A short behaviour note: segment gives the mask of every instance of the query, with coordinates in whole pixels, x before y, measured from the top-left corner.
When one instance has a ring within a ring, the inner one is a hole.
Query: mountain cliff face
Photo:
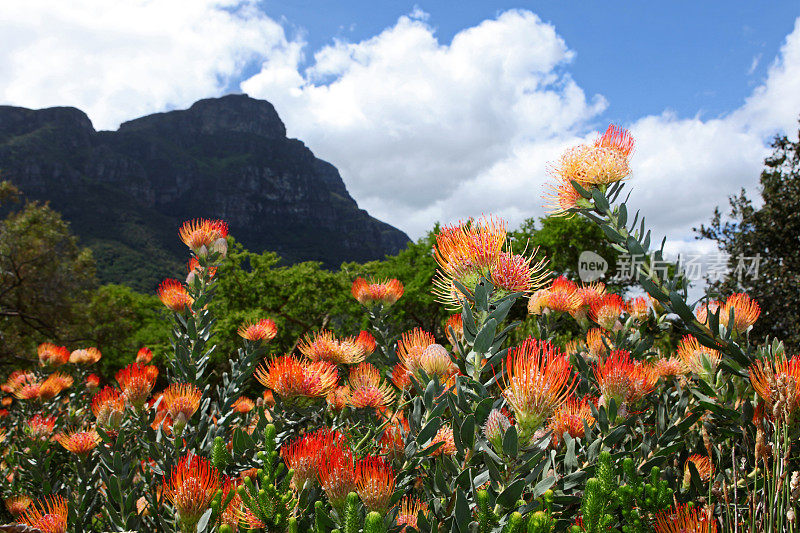
[[[178,275],[178,265],[186,259],[186,248],[177,240],[177,229],[183,220],[200,217],[225,219],[232,235],[251,251],[274,250],[289,262],[317,260],[332,268],[344,261],[368,261],[399,251],[409,240],[403,232],[368,215],[350,196],[336,168],[316,157],[301,141],[287,138],[284,125],[271,103],[240,95],[231,95],[195,102],[189,109],[155,114],[123,123],[117,131],[95,131],[86,114],[74,108],[27,109],[0,105],[0,178],[12,181],[30,199],[46,200],[72,224],[73,231],[94,250],[101,280],[127,283],[143,290],[151,290],[166,274]]]

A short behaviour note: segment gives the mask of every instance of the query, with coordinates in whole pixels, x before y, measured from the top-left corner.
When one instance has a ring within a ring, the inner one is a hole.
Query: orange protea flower
[[[620,128],[614,125],[610,125],[602,136],[595,141],[595,145],[605,148],[611,149],[618,152],[624,157],[630,157],[634,149],[635,143],[634,139],[628,130]]]
[[[619,295],[613,294],[606,294],[601,298],[592,303],[589,309],[589,318],[607,330],[612,330],[616,324],[621,314],[626,311],[626,305],[623,299]]]
[[[158,296],[161,301],[166,307],[175,312],[182,312],[187,309],[190,310],[194,302],[193,298],[188,294],[184,286],[178,280],[172,279],[166,279],[160,285],[157,291]]]
[[[232,410],[237,413],[244,414],[248,413],[255,407],[255,403],[249,398],[245,396],[241,396],[232,404]]]
[[[14,370],[9,376],[6,382],[3,386],[3,391],[9,393],[13,394],[27,384],[32,384],[38,382],[36,375],[31,372],[19,370]]]
[[[655,529],[655,533],[717,533],[718,529],[717,523],[712,516],[711,510],[706,508],[692,507],[683,504],[672,510],[660,513],[656,516]]]
[[[153,357],[153,353],[150,349],[146,347],[141,347],[137,353],[135,362],[142,364],[148,364],[152,361]]]
[[[712,300],[702,304],[696,309],[695,313],[697,318],[700,323],[706,324],[708,320],[708,316],[711,314],[715,314],[720,308],[722,305],[722,303],[716,300]],[[723,319],[720,312],[720,314],[720,321],[724,320]]]
[[[586,399],[579,401],[575,398],[571,396],[567,401],[557,408],[549,423],[549,428],[552,432],[555,445],[557,446],[565,432],[573,438],[583,438],[585,435],[584,421],[588,427],[593,427],[595,420],[591,413],[591,409]]]
[[[602,403],[607,406],[612,398],[619,408],[624,402],[635,404],[654,389],[657,382],[658,376],[650,365],[631,359],[630,352],[623,350],[615,350],[607,358],[596,365],[594,372],[598,385],[602,394]]]
[[[74,381],[72,377],[68,375],[57,372],[52,374],[42,382],[39,392],[39,399],[51,399],[67,388],[71,387]]]
[[[547,261],[543,258],[533,265],[532,262],[538,251],[538,248],[533,250],[530,257],[526,258],[521,255],[505,252],[501,252],[498,257],[497,262],[492,268],[490,278],[495,287],[509,293],[529,293],[542,286],[544,278],[549,274],[545,268]]]
[[[40,530],[44,533],[65,533],[67,529],[67,523],[68,509],[66,499],[61,496],[53,496],[42,500],[38,500],[36,504],[28,508],[19,519],[19,523],[26,525],[32,528]]]
[[[55,416],[45,417],[40,414],[36,414],[26,422],[26,429],[30,436],[35,439],[41,439],[51,437],[57,419]]]
[[[618,145],[608,140],[609,131],[592,145],[580,145],[566,150],[561,156],[559,161],[550,168],[550,174],[558,181],[568,183],[574,181],[591,186],[609,184],[625,179],[631,172],[629,164],[630,151],[620,150]],[[624,131],[629,139],[631,134],[624,130],[616,131]]]
[[[180,383],[175,383],[168,386],[163,393],[163,400],[167,411],[169,415],[173,420],[177,420],[179,416],[183,416],[185,420],[189,420],[199,407],[202,395],[200,389],[196,386],[192,384]]]
[[[22,400],[31,400],[40,398],[41,383],[36,382],[34,383],[26,383],[16,390],[13,393],[16,398]]]
[[[572,372],[567,357],[548,341],[528,338],[520,345],[510,351],[505,363],[505,374],[500,382],[503,395],[514,412],[522,442],[528,442],[535,432],[570,395],[576,384],[576,377]]]
[[[238,330],[238,334],[243,338],[250,341],[268,341],[273,339],[277,333],[277,328],[275,322],[270,319],[262,319],[254,323],[244,323]]]
[[[578,286],[575,291],[580,299],[580,304],[576,311],[572,313],[573,318],[579,321],[585,319],[590,308],[593,303],[601,299],[606,294],[605,285],[604,283],[598,281]]]
[[[420,500],[406,496],[402,499],[396,518],[397,526],[405,526],[402,531],[406,531],[406,527],[417,528],[418,522],[418,516],[421,511],[425,517],[428,515],[428,505]]]
[[[372,334],[367,331],[362,330],[359,334],[356,339],[356,343],[364,349],[365,357],[368,356],[374,352],[377,346],[376,340]]]
[[[218,471],[204,458],[188,454],[183,457],[173,469],[169,480],[165,480],[163,486],[165,495],[174,507],[178,514],[180,523],[184,526],[184,530],[193,531],[195,526],[210,504],[221,484]]]
[[[324,451],[319,465],[318,474],[320,483],[331,505],[341,514],[348,494],[356,490],[356,477],[354,459],[350,450],[341,446],[334,446]]]
[[[643,321],[649,316],[649,309],[648,300],[643,297],[636,297],[628,300],[627,305],[628,312],[636,321]]]
[[[669,358],[662,358],[657,360],[654,367],[654,372],[660,377],[680,376],[686,374],[686,368],[682,359],[678,357],[671,357]]]
[[[91,408],[92,412],[96,418],[98,425],[104,428],[115,430],[119,427],[124,411],[125,403],[125,399],[121,391],[110,386],[107,386],[92,398]]]
[[[552,171],[550,173],[553,178],[553,180],[545,184],[545,192],[544,197],[546,201],[546,213],[553,216],[560,216],[565,214],[571,209],[578,207],[578,203],[582,198],[580,194],[574,187],[570,180]],[[587,183],[579,183],[584,189],[588,189],[592,186]]]
[[[542,289],[533,293],[529,298],[527,306],[527,310],[529,314],[538,316],[542,314],[547,307],[548,300],[550,293],[549,289]]]
[[[381,305],[385,307],[391,306],[401,298],[404,292],[404,286],[399,280],[395,279],[387,280],[369,281],[359,276],[353,283],[351,290],[352,294],[360,303],[366,307],[372,307],[376,305]]]
[[[98,362],[102,356],[100,351],[94,347],[90,347],[90,348],[74,350],[70,355],[69,360],[70,363],[79,364],[92,364]]]
[[[317,480],[318,471],[324,450],[341,445],[344,441],[343,435],[328,428],[324,428],[312,433],[308,433],[281,447],[280,454],[282,458],[293,472],[292,483],[296,489],[301,490],[308,480],[313,482]]]
[[[734,332],[741,333],[749,329],[756,321],[761,313],[760,306],[746,294],[740,293],[735,293],[728,298],[722,308],[720,314],[720,322]],[[734,324],[729,324],[731,309],[734,313]]]
[[[86,377],[86,387],[91,391],[98,390],[100,383],[100,377],[95,374],[91,374]]]
[[[37,353],[41,365],[59,366],[68,362],[70,357],[70,351],[65,347],[61,346],[57,346],[51,343],[43,343],[38,346]]]
[[[410,373],[415,374],[418,372],[420,359],[426,348],[436,343],[433,335],[419,328],[417,328],[402,334],[397,344],[397,354],[400,361]]]
[[[713,474],[714,470],[714,467],[709,458],[698,454],[694,454],[688,457],[684,465],[684,479],[683,483],[687,488],[690,484],[691,480],[691,472],[689,467],[689,463],[693,463],[697,470],[701,480],[704,482],[708,482]]]
[[[337,385],[338,377],[336,366],[326,361],[309,362],[304,360],[298,360],[288,354],[271,360],[258,368],[255,373],[256,379],[263,385],[279,395],[286,401],[298,401],[303,402],[327,396]]]
[[[358,461],[356,465],[356,490],[364,505],[367,510],[382,513],[387,512],[395,484],[395,474],[390,464],[380,457],[367,457]]]
[[[433,438],[430,447],[436,446],[437,444],[441,443],[441,445],[431,453],[431,456],[437,456],[446,455],[450,456],[455,455],[457,450],[454,439],[453,428],[447,425],[443,425],[437,432]]]
[[[115,377],[128,403],[135,408],[138,409],[142,407],[151,393],[158,375],[158,371],[155,366],[133,363],[117,372]]]
[[[397,388],[403,391],[410,389],[411,385],[410,373],[406,367],[401,363],[397,363],[391,372],[391,381]]]
[[[312,361],[327,361],[333,364],[356,364],[363,361],[367,355],[365,351],[366,345],[359,343],[355,337],[348,337],[340,340],[334,337],[333,333],[329,331],[324,330],[319,332],[310,334],[302,341],[298,347],[301,353],[307,357]]]
[[[187,273],[186,284],[192,284],[197,276],[202,275],[204,268],[200,264],[196,257],[192,257],[187,264]],[[217,269],[216,267],[211,266],[207,267],[208,277],[212,278],[216,275]]]
[[[716,371],[717,366],[722,357],[719,351],[701,345],[697,339],[690,335],[685,335],[678,344],[677,355],[682,361],[687,370],[696,374],[705,380],[710,379]]]
[[[364,362],[351,369],[348,377],[349,385],[347,397],[347,404],[355,408],[364,408],[383,409],[393,403],[394,399],[394,393],[389,385],[385,383],[381,383],[381,378],[379,370],[369,363]]]
[[[336,412],[342,411],[348,404],[350,397],[350,388],[347,386],[338,386],[325,397],[329,408]]]
[[[410,426],[402,411],[400,411],[392,415],[379,441],[379,445],[381,452],[391,458],[398,458],[403,456],[405,445],[405,436],[410,432]]]
[[[462,342],[464,337],[463,324],[463,318],[461,313],[450,316],[445,325],[445,330],[448,341],[455,347],[461,340]]]
[[[7,407],[11,405],[13,401],[13,398],[9,397],[5,397],[1,400],[0,401],[0,405],[4,406],[2,407]]]
[[[71,452],[81,456],[86,456],[95,448],[100,441],[100,438],[96,431],[91,430],[89,431],[77,431],[63,434],[58,438],[58,442],[66,449]]]
[[[452,375],[458,372],[458,368],[453,362],[447,350],[442,346],[438,344],[432,344],[423,351],[417,362],[418,370],[424,371],[428,378],[438,378],[440,383],[446,383]],[[418,381],[422,381],[422,375],[418,372],[415,377],[417,377]]]
[[[772,411],[777,399],[783,397],[785,413],[794,418],[800,408],[800,387],[797,386],[800,381],[800,356],[795,356],[788,360],[784,357],[777,358],[774,362],[763,360],[757,360],[749,367],[749,378],[754,389],[763,400],[768,413],[779,414]]]
[[[4,503],[9,513],[16,518],[18,516],[22,514],[32,503],[32,499],[25,495],[16,495],[5,499]]]
[[[610,345],[611,341],[606,335],[603,329],[597,328],[593,328],[587,331],[586,340],[587,348],[591,356],[594,360],[598,360],[606,355],[607,351],[606,343]]]
[[[197,253],[202,251],[202,248],[207,249],[214,245],[221,239],[225,239],[228,234],[228,225],[223,221],[219,220],[199,219],[185,221],[179,231],[181,240],[191,249]]]
[[[549,289],[544,305],[545,308],[555,312],[563,312],[574,313],[579,309],[582,300],[577,285],[563,276],[560,276],[553,281]]]
[[[227,525],[234,531],[236,531],[240,520],[242,504],[241,498],[237,491],[240,481],[236,479],[226,479],[222,487],[222,493],[221,502],[228,502],[227,506],[220,512],[220,523]]]

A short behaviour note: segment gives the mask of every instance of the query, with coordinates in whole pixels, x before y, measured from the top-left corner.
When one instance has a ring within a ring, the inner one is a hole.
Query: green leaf
[[[421,445],[427,442],[434,437],[442,425],[442,421],[437,417],[429,421],[425,426],[419,433],[416,439],[416,442]]]
[[[460,437],[463,444],[466,449],[470,450],[474,447],[475,429],[475,417],[473,414],[469,414],[464,420],[460,429]]]
[[[497,496],[497,503],[507,508],[512,508],[516,507],[516,503],[519,499],[526,485],[524,479],[518,479],[510,485]]]
[[[518,454],[518,436],[516,426],[510,426],[506,431],[504,435],[503,442],[503,450],[504,454],[511,458],[515,458]]]
[[[548,490],[555,484],[556,478],[553,476],[548,476],[537,484],[534,488],[533,493],[533,499],[537,498],[543,494]]]
[[[488,319],[485,323],[477,335],[473,346],[475,351],[482,354],[488,352],[493,343],[495,333],[498,323],[496,319]]]

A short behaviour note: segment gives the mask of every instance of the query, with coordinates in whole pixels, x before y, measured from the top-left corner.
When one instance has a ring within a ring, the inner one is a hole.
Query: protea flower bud
[[[492,445],[496,452],[500,453],[503,448],[503,439],[506,431],[510,426],[511,424],[508,418],[499,409],[493,409],[490,413],[483,427],[483,432],[485,437]]]

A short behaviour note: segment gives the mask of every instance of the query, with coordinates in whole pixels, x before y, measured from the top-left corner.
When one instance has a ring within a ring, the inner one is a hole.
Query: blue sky
[[[528,9],[553,25],[576,55],[569,67],[570,74],[588,93],[605,95],[611,105],[597,120],[630,122],[643,115],[660,113],[667,108],[674,110],[680,117],[715,116],[738,108],[762,78],[800,12],[800,3],[793,1],[740,1],[720,2],[674,1],[667,2],[607,1],[539,1],[501,2],[472,0],[435,2],[371,1],[332,2],[324,0],[296,0],[291,2],[260,2],[260,9],[284,24],[289,31],[299,33],[308,43],[308,52],[315,51],[337,39],[356,41],[369,38],[395,23],[398,18],[418,8],[429,14],[429,21],[441,41],[449,42],[456,33],[508,9]]]

